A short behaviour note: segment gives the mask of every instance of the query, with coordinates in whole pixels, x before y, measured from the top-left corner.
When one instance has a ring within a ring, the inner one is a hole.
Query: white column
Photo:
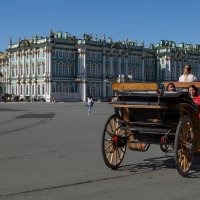
[[[79,61],[78,66],[80,70],[79,73],[80,81],[79,85],[80,84],[81,99],[82,101],[86,101],[86,70],[87,72],[86,67],[86,50],[85,48],[82,48],[78,49],[78,59]]]

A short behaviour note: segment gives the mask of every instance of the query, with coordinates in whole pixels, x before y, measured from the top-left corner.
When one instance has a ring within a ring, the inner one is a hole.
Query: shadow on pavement
[[[43,114],[37,113],[27,113],[29,114],[24,114],[17,117],[15,118],[53,118],[55,115],[55,113],[41,113]]]
[[[16,109],[4,108],[0,108],[0,111],[6,112],[9,111],[25,111],[27,110]]]
[[[176,169],[176,164],[175,166],[174,156],[168,156],[166,157],[158,157],[147,159],[144,160],[144,162],[136,164],[125,165],[118,168],[119,171],[125,171],[141,173],[142,172],[149,172],[153,170],[173,169],[177,170]],[[200,157],[194,157],[193,164],[190,171],[189,170],[188,178],[200,178]]]

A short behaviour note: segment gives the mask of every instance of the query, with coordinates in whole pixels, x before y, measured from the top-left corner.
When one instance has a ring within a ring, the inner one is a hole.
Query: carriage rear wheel
[[[112,169],[117,169],[121,163],[124,157],[126,150],[127,139],[127,135],[125,130],[121,129],[124,125],[125,124],[120,116],[116,114],[115,114],[111,116],[106,123],[103,133],[102,138],[102,146],[101,144],[102,149],[102,153],[104,161],[107,166]]]
[[[175,141],[175,160],[177,167],[178,172],[183,176],[187,176],[192,164],[194,151],[194,131],[192,123],[189,117],[185,117],[180,119],[176,132]]]

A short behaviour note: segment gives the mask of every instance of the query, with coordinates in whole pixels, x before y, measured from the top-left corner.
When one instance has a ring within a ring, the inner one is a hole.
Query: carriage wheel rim
[[[118,146],[118,142],[119,136],[125,136],[126,134],[124,130],[122,131],[121,129],[122,125],[120,117],[116,115],[114,115],[110,117],[104,129],[103,137],[103,141],[102,150],[104,160],[107,165],[111,168],[115,168],[119,166],[119,165],[122,161],[124,157],[126,149],[126,145],[122,147],[120,147]]]
[[[184,176],[188,175],[188,173],[191,167],[193,159],[194,147],[194,134],[192,124],[189,118],[183,118],[179,123],[176,134],[175,143],[175,158],[178,171],[182,176]]]

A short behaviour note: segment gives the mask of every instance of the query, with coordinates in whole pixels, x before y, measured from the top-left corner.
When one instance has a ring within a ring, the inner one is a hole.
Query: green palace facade
[[[68,33],[56,32],[51,31],[48,36],[44,37],[36,35],[29,39],[25,38],[21,39],[19,38],[17,42],[13,43],[11,39],[5,53],[0,52],[0,93],[5,93],[16,96],[23,99],[32,100],[33,98],[44,99],[49,103],[54,98],[58,101],[85,101],[88,94],[98,99],[112,95],[111,84],[115,81],[130,81],[149,82],[156,81],[160,82],[165,81],[176,81],[181,74],[184,64],[191,64],[193,71],[200,81],[200,45],[195,45],[182,43],[178,45],[172,41],[162,40],[156,45],[150,43],[149,47],[145,47],[144,42],[138,43],[137,41],[129,40],[113,42],[111,37],[106,40],[105,35],[101,38],[86,34],[80,39]]]

